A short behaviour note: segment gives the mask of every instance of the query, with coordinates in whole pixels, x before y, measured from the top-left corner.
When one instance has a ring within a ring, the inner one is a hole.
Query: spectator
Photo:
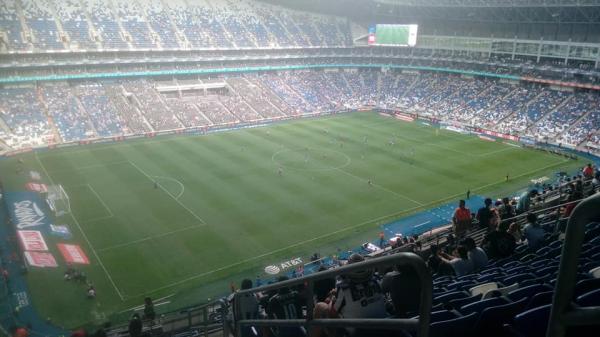
[[[302,302],[298,292],[287,287],[283,287],[278,290],[278,292],[269,299],[266,310],[268,317],[272,319],[299,319],[303,318],[302,309]],[[304,335],[303,331],[299,328],[295,327],[282,327],[280,328],[274,328],[274,335],[280,337],[300,337]],[[287,276],[282,276],[277,280],[280,282],[288,280]]]
[[[531,199],[534,198],[538,195],[538,191],[534,189],[534,190],[523,192],[521,195],[517,205],[517,213],[520,214],[529,211],[531,203]]]
[[[492,218],[496,216],[495,211],[492,210],[492,199],[486,198],[484,202],[484,207],[480,208],[476,214],[476,218],[479,222],[480,228],[489,228],[489,232],[494,229],[496,224],[494,222],[493,227],[490,227],[490,223],[493,223]]]
[[[239,303],[233,303],[233,307],[239,306],[239,312],[243,317],[236,317],[236,319],[259,319],[259,303],[258,299],[254,293],[247,293],[243,295],[238,297]],[[241,290],[245,290],[250,289],[253,287],[251,279],[244,279],[241,283]],[[252,327],[248,326],[243,326],[241,334],[243,336],[253,336]]]
[[[485,236],[481,244],[484,250],[486,251],[488,258],[493,259],[500,259],[508,257],[512,255],[515,249],[516,245],[515,237],[507,232],[500,230],[500,225],[495,230]]]
[[[382,292],[379,284],[373,277],[372,271],[368,270],[354,271],[342,279],[342,281],[337,285],[336,294],[332,308],[334,315],[344,318],[385,318],[387,315],[385,308],[385,298]],[[381,331],[370,330],[351,329],[346,330],[352,336],[380,336]],[[348,260],[348,264],[358,263],[364,261],[364,257],[359,254],[353,253]]]
[[[479,247],[477,247],[475,242],[473,238],[469,237],[464,239],[462,244],[467,248],[468,252],[468,259],[472,262],[474,270],[480,270],[488,264],[488,259],[487,255],[483,249]]]
[[[528,222],[525,226],[523,230],[524,237],[526,238],[528,246],[530,250],[535,251],[542,247],[544,240],[545,231],[541,228],[537,220],[537,216],[533,213],[529,213],[527,216],[527,222]]]
[[[466,232],[470,228],[472,219],[470,210],[467,208],[464,200],[459,200],[459,206],[454,212],[452,219],[455,235],[458,237],[462,237]]]
[[[584,168],[582,171],[584,178],[589,179],[593,178],[594,176],[594,171],[593,167],[591,163],[588,163]]]
[[[144,319],[149,320],[153,322],[156,316],[152,299],[150,297],[146,297],[144,300]]]
[[[516,243],[520,242],[522,238],[522,232],[519,224],[515,222],[514,222],[512,223],[511,223],[507,231],[510,234],[514,237]]]
[[[317,302],[323,302],[327,301],[329,296],[331,292],[335,287],[335,279],[321,279],[323,280],[318,280],[314,282],[314,287],[313,291]],[[320,265],[318,269],[318,273],[319,272],[327,270],[327,269],[324,265]]]
[[[440,253],[441,260],[449,264],[453,268],[455,276],[459,277],[470,273],[474,270],[472,261],[469,260],[468,256],[468,252],[467,248],[463,245],[459,245],[455,250],[452,257],[448,254]]]
[[[130,337],[137,337],[141,336],[142,332],[142,328],[143,326],[139,314],[135,313],[136,314],[133,314],[132,318],[129,323],[128,330]]]
[[[508,197],[506,197],[502,199],[502,204],[500,208],[499,209],[499,213],[501,220],[503,220],[514,217],[516,215],[515,210]]]
[[[381,286],[383,293],[389,293],[392,301],[395,317],[412,317],[418,313],[420,303],[421,283],[419,278],[414,268],[407,266],[397,266],[395,271],[389,272],[385,274],[382,280]]]

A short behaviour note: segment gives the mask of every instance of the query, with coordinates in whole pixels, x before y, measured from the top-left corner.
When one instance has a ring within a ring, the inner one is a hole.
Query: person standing
[[[452,219],[455,235],[459,237],[463,236],[470,228],[472,219],[470,209],[467,208],[464,200],[459,200],[459,206],[454,212]]]

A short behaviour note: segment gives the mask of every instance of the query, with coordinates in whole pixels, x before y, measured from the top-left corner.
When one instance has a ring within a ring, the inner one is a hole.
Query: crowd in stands
[[[346,19],[297,12],[262,3],[246,1],[223,1],[210,3],[203,0],[187,1],[180,0],[165,2],[157,0],[144,0],[136,2],[116,0],[109,5],[99,0],[23,0],[19,10],[15,0],[2,2],[0,22],[0,31],[6,31],[9,37],[5,44],[6,49],[16,51],[49,50],[140,49],[245,48],[328,46],[346,46],[352,44],[351,32]]]
[[[388,253],[411,251],[425,260],[433,278],[433,287],[430,330],[430,336],[544,336],[549,318],[554,286],[558,277],[559,261],[564,239],[565,224],[573,209],[583,198],[600,192],[598,181],[600,171],[590,163],[576,176],[562,178],[553,184],[545,184],[524,192],[521,196],[497,200],[487,199],[477,213],[471,213],[462,199],[454,215],[452,232],[442,241],[426,241],[428,246],[420,246],[421,238],[410,241],[404,237],[398,249],[389,249]],[[314,298],[308,298],[306,282],[296,287],[281,287],[277,290],[248,293],[234,298],[235,288],[229,299],[241,301],[231,305],[241,316],[232,316],[232,323],[239,319],[305,319],[307,301],[314,301],[313,318],[411,318],[419,315],[421,282],[415,270],[407,265],[369,270],[361,270],[314,282],[312,292]],[[584,306],[600,305],[600,222],[593,222],[587,225],[581,254],[578,261],[577,282],[573,299],[574,303]],[[374,325],[372,329],[338,328],[315,328],[311,335],[322,336],[397,336],[399,332],[380,330]],[[245,326],[241,336],[303,336],[307,333],[302,327],[264,328]],[[593,336],[597,331],[597,321],[595,326],[586,326],[572,332],[579,336]],[[359,263],[369,257],[353,252],[340,265]],[[261,286],[246,278],[241,284],[241,291]],[[316,273],[338,266],[322,264]],[[276,282],[285,281],[290,276],[281,276]]]
[[[84,84],[50,83],[34,87],[0,89],[0,95],[5,98],[1,104],[3,141],[14,149],[57,142],[68,142],[100,137],[120,136],[195,127],[217,126],[225,124],[271,120],[299,115],[367,107],[401,111],[517,135],[574,146],[587,144],[598,146],[600,118],[600,96],[597,92],[575,91],[560,91],[539,85],[525,85],[436,73],[406,73],[394,71],[362,70],[334,71],[290,71],[237,75],[224,78],[172,78],[168,80],[124,80],[120,82],[88,82]],[[36,103],[29,106],[18,104],[29,101]]]

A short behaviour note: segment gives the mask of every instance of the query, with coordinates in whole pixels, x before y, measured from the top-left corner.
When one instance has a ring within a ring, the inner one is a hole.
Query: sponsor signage
[[[48,248],[40,231],[24,230],[20,230],[16,232],[25,251],[48,251]]]
[[[36,267],[48,268],[48,267],[52,268],[59,267],[55,259],[52,254],[45,252],[33,252],[25,251],[24,255],[28,264],[28,265]]]
[[[85,253],[79,245],[68,244],[64,244],[60,243],[61,244],[57,244],[59,250],[63,256],[63,257],[68,264],[89,264],[89,260]]]
[[[15,192],[13,193],[7,193],[7,201],[9,206],[9,211],[17,229],[20,230],[29,229],[49,225],[49,219],[41,208],[43,204],[38,194],[33,192]]]
[[[50,234],[66,239],[71,239],[72,235],[67,225],[50,225]]]
[[[28,189],[30,191],[41,193],[45,193],[49,190],[47,190],[47,185],[40,183],[39,183],[30,182],[26,184],[26,189]]]
[[[303,264],[303,260],[299,257],[297,258],[291,259],[280,263],[275,265],[270,265],[264,268],[265,273],[272,275],[274,275],[279,274],[279,273]]]

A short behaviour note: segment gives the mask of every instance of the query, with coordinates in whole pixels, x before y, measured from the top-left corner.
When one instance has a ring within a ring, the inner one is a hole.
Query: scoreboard
[[[418,25],[412,24],[408,25],[396,24],[377,24],[369,28],[368,41],[368,45],[383,46],[407,46],[411,47],[416,46]]]

